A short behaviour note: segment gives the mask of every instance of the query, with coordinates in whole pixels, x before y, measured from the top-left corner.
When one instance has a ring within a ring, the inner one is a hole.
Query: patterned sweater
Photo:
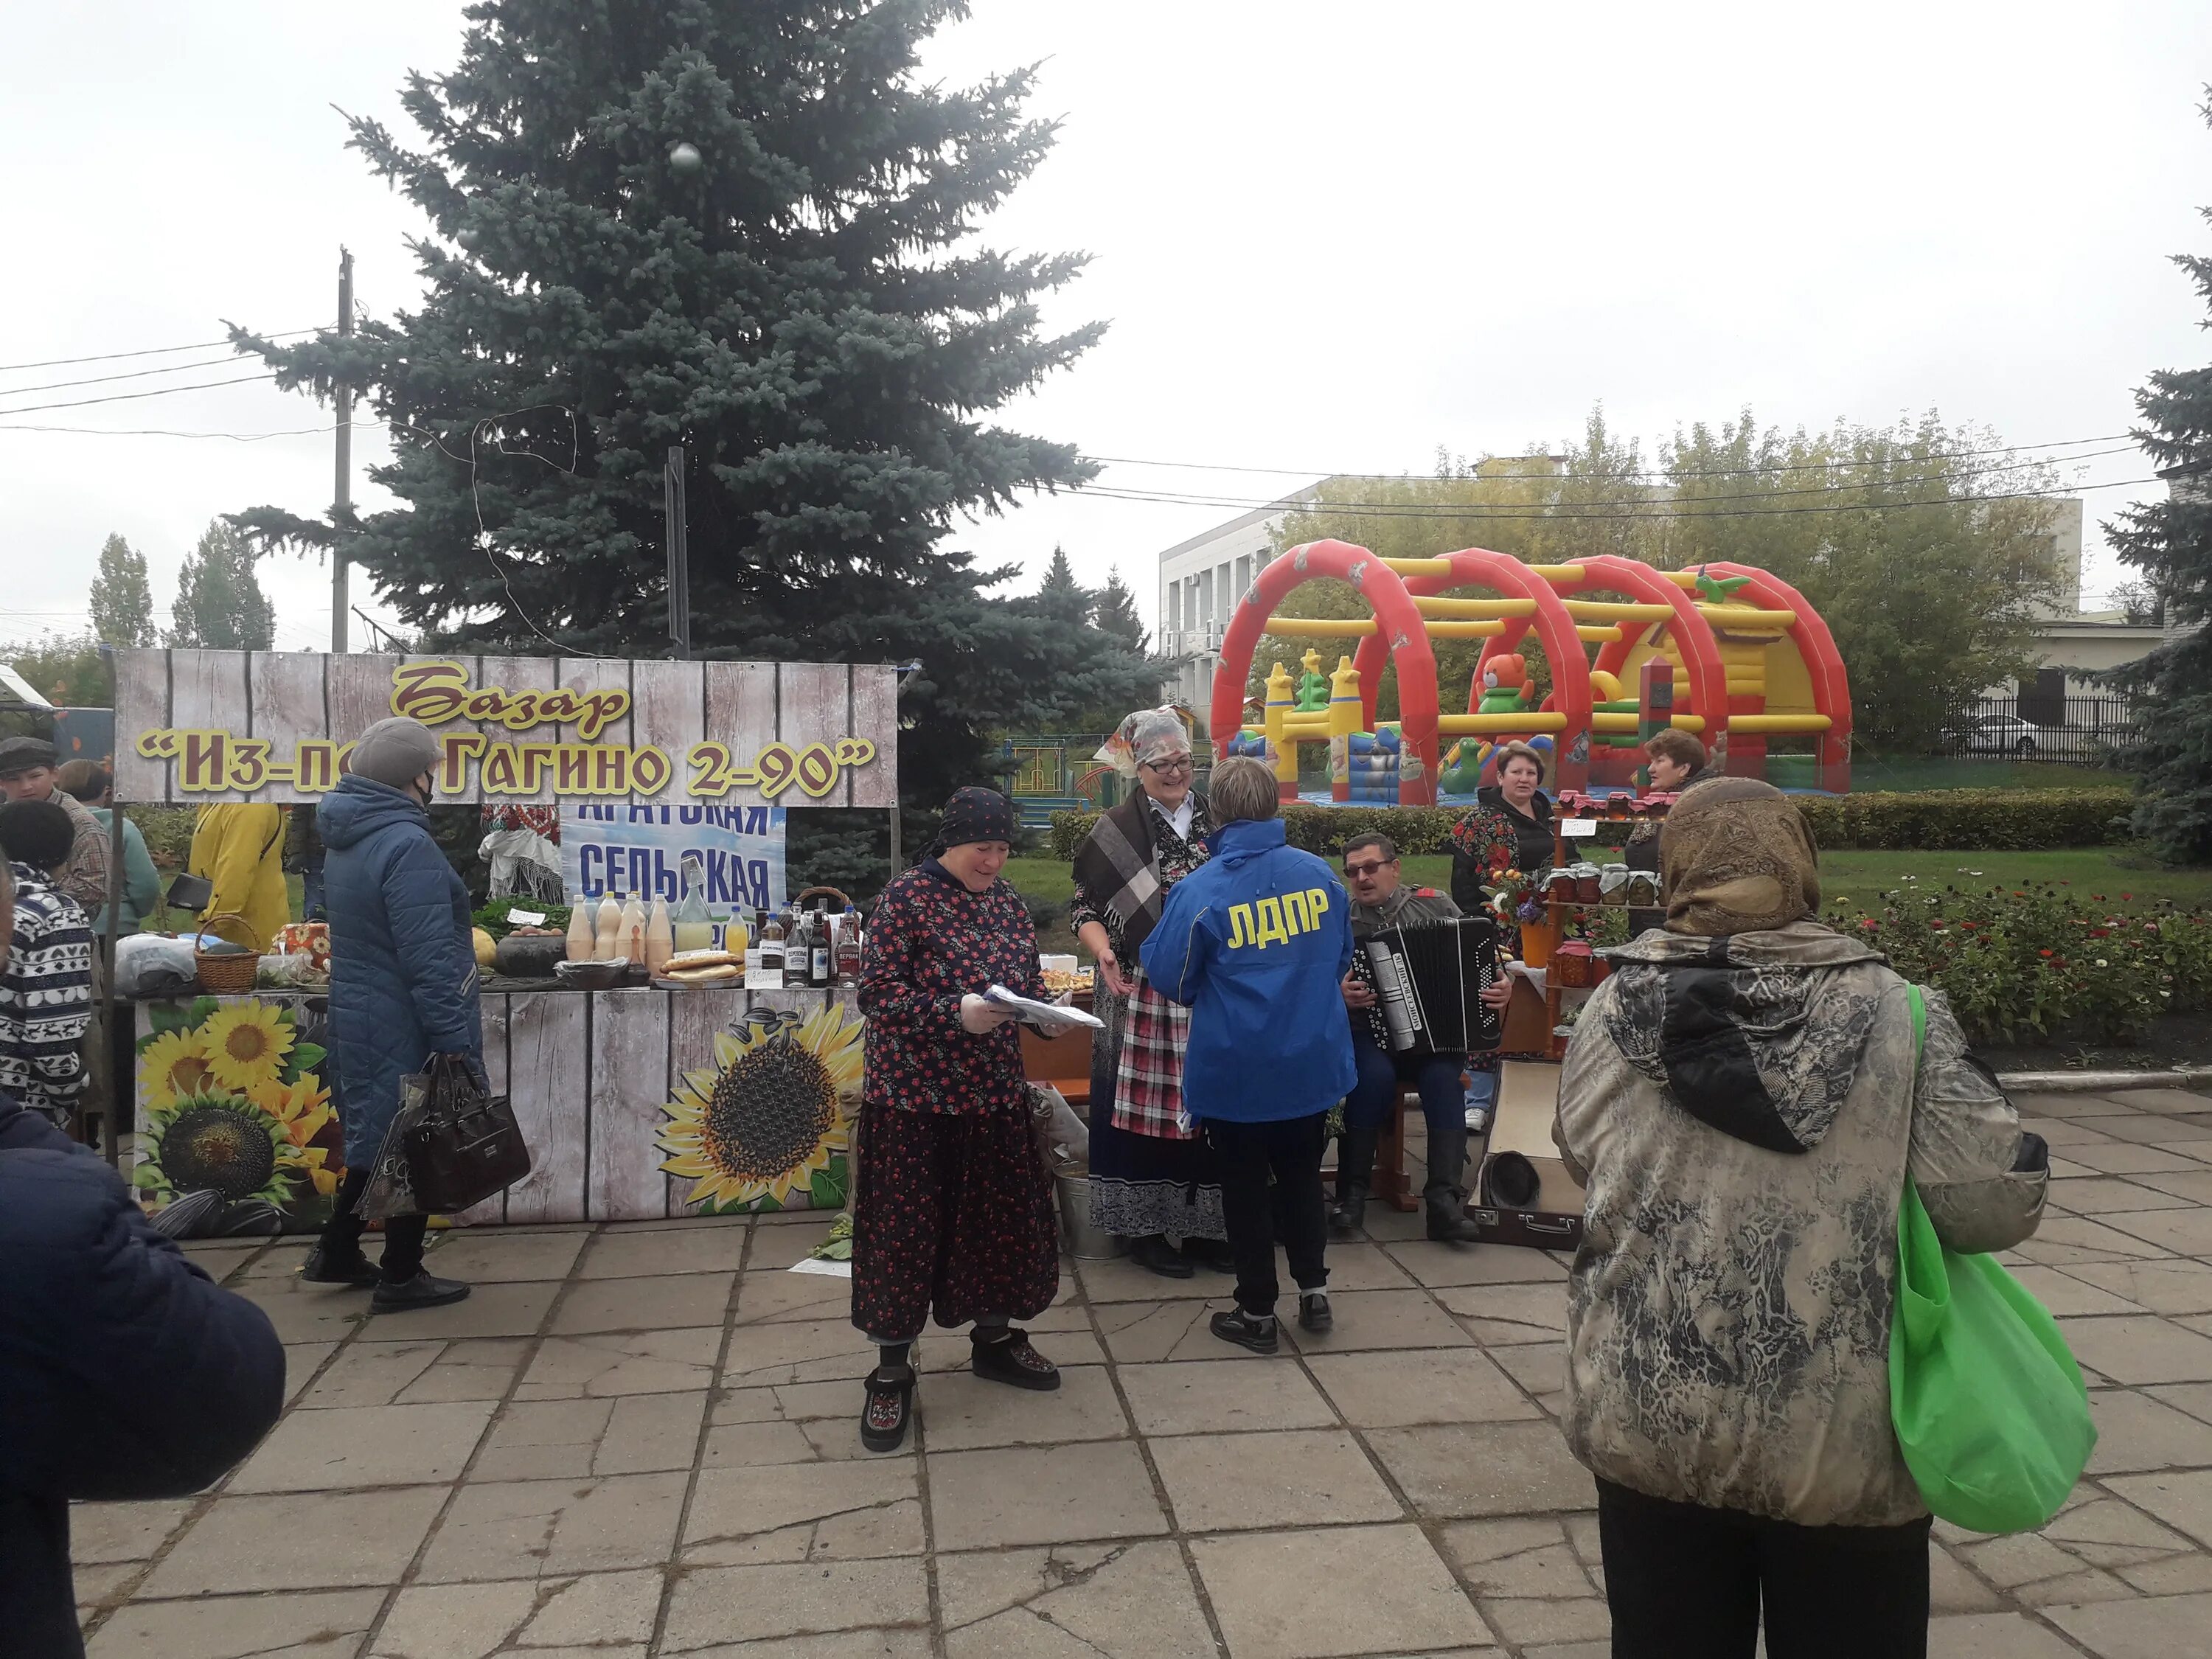
[[[18,861],[11,866],[15,886],[14,931],[3,972],[0,970],[0,1093],[11,1093],[57,1123],[64,1119],[83,1082],[82,1039],[92,1018],[92,941],[84,910],[40,870]]]
[[[1002,878],[984,893],[973,893],[933,860],[927,860],[886,884],[867,929],[857,1000],[865,1018],[865,1100],[906,1110],[975,1114],[1028,1109],[1019,1028],[1011,1021],[982,1036],[966,1031],[960,1021],[960,999],[998,983],[1020,994],[1045,1000],[1032,918],[1018,891]]]

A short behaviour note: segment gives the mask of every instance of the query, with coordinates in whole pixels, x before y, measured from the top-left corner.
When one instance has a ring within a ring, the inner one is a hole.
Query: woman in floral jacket
[[[854,1211],[853,1321],[880,1349],[880,1364],[867,1380],[861,1438],[871,1450],[896,1450],[906,1435],[915,1381],[910,1346],[932,1314],[941,1327],[973,1322],[971,1368],[978,1376],[1040,1391],[1059,1387],[1058,1372],[1009,1322],[1042,1313],[1058,1292],[1058,1243],[1049,1178],[1033,1133],[1018,1031],[982,994],[994,982],[1028,997],[1044,997],[1033,924],[1020,895],[1000,876],[1014,836],[1012,803],[994,790],[968,787],[951,797],[933,853],[885,886],[868,931],[857,1000],[866,1018],[862,1173]]]

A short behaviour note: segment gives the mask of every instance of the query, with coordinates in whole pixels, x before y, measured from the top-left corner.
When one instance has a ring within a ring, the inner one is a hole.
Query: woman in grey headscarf
[[[1092,1224],[1129,1239],[1132,1260],[1169,1278],[1188,1279],[1197,1264],[1231,1272],[1218,1181],[1205,1144],[1182,1121],[1182,1073],[1190,1013],[1145,981],[1138,952],[1161,912],[1168,890],[1208,859],[1213,826],[1204,795],[1196,791],[1190,737],[1177,711],[1164,707],[1131,714],[1099,753],[1132,785],[1124,800],[1101,817],[1073,860],[1073,921],[1082,943],[1097,960],[1093,1011],[1107,1028],[1094,1039],[1091,1104],[1091,1199]]]
[[[2048,1152],[1974,1060],[1942,994],[1926,993],[1924,1045],[1917,1042],[1908,986],[1871,947],[1821,924],[1814,845],[1794,801],[1762,781],[1732,777],[1699,784],[1682,795],[1660,833],[1667,923],[1606,954],[1616,969],[1586,1003],[1564,1060],[1554,1139],[1587,1189],[1584,1237],[1570,1280],[1564,1431],[1571,1452],[1595,1475],[1601,1549],[1619,1659],[1752,1659],[1764,1616],[1768,1652],[1890,1659],[1924,1654],[1929,1605],[1929,1514],[1892,1429],[1888,1353],[1901,1192],[1911,1179],[1945,1244],[1964,1253],[2008,1249],[2035,1230],[2048,1181]]]

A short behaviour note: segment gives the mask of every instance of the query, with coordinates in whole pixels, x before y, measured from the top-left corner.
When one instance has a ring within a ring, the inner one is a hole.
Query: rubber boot
[[[1480,1231],[1465,1214],[1467,1191],[1460,1183],[1465,1164],[1468,1134],[1463,1121],[1429,1127],[1428,1177],[1424,1189],[1426,1237],[1432,1241],[1464,1243],[1479,1243]]]
[[[1370,1190],[1374,1162],[1379,1137],[1376,1128],[1346,1125],[1340,1140],[1337,1176],[1337,1201],[1328,1216],[1331,1230],[1343,1235],[1356,1232],[1364,1224],[1364,1207]]]

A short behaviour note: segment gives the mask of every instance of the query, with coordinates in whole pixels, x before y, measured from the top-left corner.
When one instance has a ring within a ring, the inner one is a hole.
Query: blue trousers
[[[1376,1128],[1389,1121],[1401,1087],[1411,1082],[1418,1091],[1432,1139],[1448,1135],[1455,1128],[1464,1135],[1466,1106],[1461,1076],[1466,1066],[1465,1056],[1426,1054],[1395,1057],[1384,1051],[1361,1021],[1353,1023],[1352,1037],[1358,1079],[1344,1106],[1347,1127]]]

